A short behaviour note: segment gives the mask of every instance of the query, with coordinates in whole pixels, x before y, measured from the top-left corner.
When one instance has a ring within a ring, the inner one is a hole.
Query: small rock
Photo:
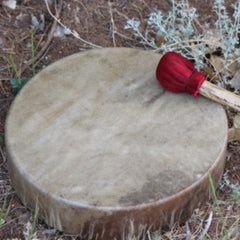
[[[70,35],[71,33],[71,31],[69,29],[61,27],[62,26],[57,25],[56,29],[54,33],[54,37],[58,37],[63,38],[66,36],[64,35]]]
[[[31,22],[34,27],[37,31],[43,31],[45,26],[45,19],[43,14],[40,15],[40,20],[36,19],[38,18],[33,15],[31,15]]]
[[[16,7],[16,0],[6,0],[2,2],[3,5],[11,9],[15,9]]]

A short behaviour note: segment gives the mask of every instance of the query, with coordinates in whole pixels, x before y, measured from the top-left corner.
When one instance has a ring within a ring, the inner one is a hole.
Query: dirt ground
[[[10,9],[0,3],[0,126],[0,208],[6,200],[6,207],[9,211],[0,228],[0,239],[26,239],[33,222],[33,214],[22,205],[14,189],[12,188],[8,173],[7,162],[4,141],[4,128],[7,112],[14,98],[13,90],[9,79],[17,77],[10,63],[10,53],[22,78],[23,77],[31,77],[46,66],[57,60],[69,55],[97,47],[121,47],[144,48],[134,37],[131,31],[124,29],[127,20],[134,17],[144,24],[150,13],[160,10],[165,13],[171,9],[172,4],[171,0],[162,1],[154,0],[136,0],[132,1],[124,0],[111,1],[101,0],[97,1],[89,0],[75,0],[63,1],[59,18],[64,25],[79,34],[79,39],[72,35],[54,36],[50,33],[54,26],[54,19],[49,13],[44,1],[34,0],[18,0],[16,9]],[[197,239],[204,226],[205,222],[211,211],[215,214],[208,232],[210,236],[218,236],[223,229],[221,220],[214,206],[214,202],[210,201],[193,214],[192,218],[183,226],[177,226],[169,232],[163,234],[154,239]],[[240,216],[239,205],[233,201],[229,205],[230,193],[229,188],[225,187],[218,191],[218,197],[221,202],[220,207],[227,225],[233,226],[236,232],[240,232]],[[240,183],[240,142],[230,142],[228,148],[228,158],[226,162],[226,170],[228,170],[228,179],[234,184]],[[191,0],[189,5],[197,9],[199,16],[199,22],[203,25],[208,22],[213,27],[216,17],[211,11],[213,0]],[[36,239],[81,239],[74,236],[67,235],[49,227],[39,219],[33,234]],[[44,15],[45,23],[44,28],[36,32],[33,37],[35,46],[40,42],[36,55],[43,49],[43,51],[34,69],[30,61],[32,57],[31,46],[31,33],[32,25],[31,20],[34,15],[39,20],[41,15]],[[54,1],[49,1],[51,11],[55,14],[57,10]],[[236,1],[226,0],[226,5],[231,13],[230,4]],[[231,123],[232,113],[229,117]],[[189,238],[189,230],[192,234]]]

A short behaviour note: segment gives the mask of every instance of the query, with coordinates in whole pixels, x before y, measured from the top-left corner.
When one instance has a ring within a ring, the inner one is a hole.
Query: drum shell
[[[176,222],[184,223],[191,215],[193,211],[212,196],[211,188],[207,171],[203,176],[186,188],[167,197],[146,202],[139,204],[124,206],[100,206],[72,201],[52,193],[43,188],[28,175],[18,163],[16,159],[12,145],[9,141],[9,129],[7,124],[6,131],[6,143],[8,155],[8,164],[11,181],[19,196],[24,205],[31,209],[39,208],[39,216],[46,221],[46,223],[58,229],[58,230],[72,234],[77,234],[86,239],[126,239],[132,237],[140,236],[148,230],[170,229]],[[227,141],[227,134],[225,134],[225,139],[221,140],[223,144],[222,148],[212,166],[208,170],[214,182],[215,186],[219,183],[224,169]],[[227,133],[227,121],[226,121],[224,132]],[[132,56],[137,50],[130,50]],[[12,115],[12,107],[8,115]],[[101,54],[99,49],[96,54]],[[114,49],[116,52],[121,50]]]

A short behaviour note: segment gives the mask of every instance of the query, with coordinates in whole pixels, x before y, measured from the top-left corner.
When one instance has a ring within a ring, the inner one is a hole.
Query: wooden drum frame
[[[90,50],[67,57],[50,65],[33,77],[23,88],[16,97],[10,109],[6,124],[6,143],[10,176],[14,187],[24,205],[31,209],[39,207],[39,215],[47,224],[67,233],[77,234],[84,239],[128,239],[140,237],[146,231],[172,227],[176,221],[182,223],[188,219],[193,211],[212,196],[208,175],[209,171],[216,187],[220,180],[224,168],[228,134],[227,118],[224,109],[220,105],[202,97],[198,99],[186,94],[176,94],[168,92],[161,87],[155,76],[155,70],[161,56],[153,52],[126,48],[105,48],[107,49]]]

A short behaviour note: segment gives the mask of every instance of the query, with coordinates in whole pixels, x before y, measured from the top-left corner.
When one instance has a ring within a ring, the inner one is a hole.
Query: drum
[[[23,204],[29,208],[39,207],[39,215],[47,224],[67,233],[77,234],[84,239],[127,239],[131,236],[137,238],[147,231],[170,227],[177,221],[182,222],[187,220],[195,208],[212,196],[208,176],[209,171],[215,184],[219,182],[224,168],[228,129],[225,111],[220,105],[202,97],[198,99],[186,94],[177,94],[171,93],[162,88],[155,77],[155,70],[161,56],[153,52],[126,48],[105,48],[107,49],[90,50],[67,57],[48,66],[29,81],[15,98],[8,115],[6,125],[6,143],[8,154],[8,163],[11,180]]]

